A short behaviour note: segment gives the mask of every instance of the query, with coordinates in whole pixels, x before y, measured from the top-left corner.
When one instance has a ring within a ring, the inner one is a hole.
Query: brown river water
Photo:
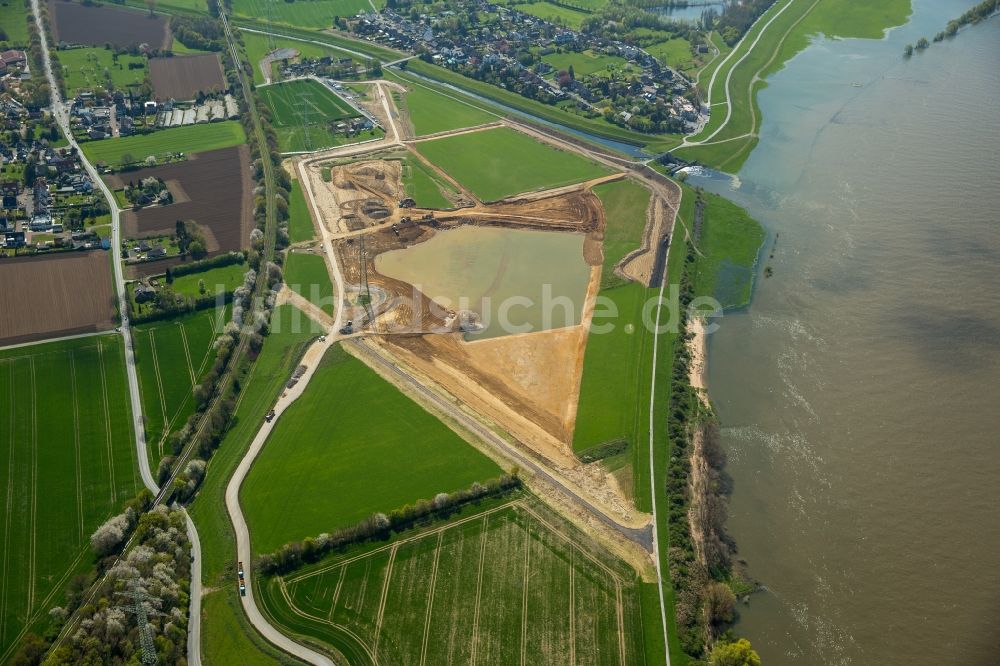
[[[773,77],[759,98],[764,118],[760,143],[734,183],[717,176],[691,179],[746,206],[770,231],[761,266],[772,264],[774,277],[759,279],[751,308],[727,315],[709,342],[709,391],[723,423],[734,486],[729,527],[752,574],[767,588],[742,607],[737,631],[751,639],[766,664],[1000,664],[1000,414],[1000,17],[995,17],[905,62],[902,45],[932,35],[974,3],[968,0],[915,0],[912,19],[882,40],[818,40]]]

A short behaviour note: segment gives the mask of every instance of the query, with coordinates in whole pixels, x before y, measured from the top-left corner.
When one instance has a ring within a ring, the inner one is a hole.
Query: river
[[[773,277],[760,279],[749,310],[728,315],[709,342],[709,393],[723,422],[734,486],[729,528],[752,575],[767,588],[741,607],[737,632],[750,638],[766,664],[996,664],[1000,658],[1000,506],[993,493],[1000,478],[1000,166],[1000,17],[995,17],[904,61],[902,46],[932,35],[974,3],[969,0],[915,0],[912,19],[882,40],[817,40],[772,77],[759,99],[764,118],[761,141],[733,183],[715,177],[691,179],[748,207],[771,234],[760,264],[773,266]]]

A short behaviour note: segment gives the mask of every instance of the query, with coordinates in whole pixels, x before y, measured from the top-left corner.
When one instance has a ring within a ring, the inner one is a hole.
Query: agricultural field
[[[106,330],[114,327],[116,318],[116,300],[111,271],[111,256],[107,251],[96,251],[59,253],[40,257],[5,258],[0,264],[0,308],[0,346],[68,335]]]
[[[114,335],[98,335],[79,339],[0,350],[0,475],[4,490],[0,492],[0,530],[3,542],[0,558],[0,662],[8,663],[19,639],[29,629],[41,634],[49,619],[49,609],[64,603],[63,593],[70,580],[94,564],[89,541],[90,534],[140,488],[121,338]]]
[[[389,543],[353,549],[281,577],[260,578],[257,590],[268,616],[289,633],[317,640],[341,652],[353,664],[391,663],[396,664],[645,664],[644,625],[636,574],[528,495],[516,493],[505,500],[485,502],[480,507],[461,512],[455,519],[417,531],[405,532]]]
[[[402,180],[407,196],[413,198],[418,206],[422,208],[447,209],[455,207],[445,194],[457,195],[453,187],[444,179],[416,157],[408,155],[402,159]]]
[[[125,90],[130,86],[141,86],[144,82],[147,69],[145,56],[134,56],[126,54],[117,55],[110,49],[96,48],[80,48],[58,51],[58,59],[63,68],[65,89],[69,97],[73,97],[81,90],[92,90],[99,88]]]
[[[414,136],[421,136],[456,129],[484,124],[498,120],[499,116],[484,110],[459,98],[450,96],[443,92],[438,92],[417,81],[398,79],[404,82],[410,90],[404,95],[394,92],[393,96],[408,118],[411,125]],[[395,81],[393,74],[389,73],[386,77]]]
[[[288,230],[290,242],[295,243],[313,240],[315,236],[315,230],[306,200],[301,186],[297,180],[293,180],[289,194],[289,209]]]
[[[170,287],[175,293],[196,298],[205,295],[200,292],[200,284],[203,280],[206,288],[206,294],[231,293],[243,283],[248,267],[246,263],[236,263],[175,277]]]
[[[328,314],[332,316],[334,309],[334,298],[333,289],[325,259],[323,255],[292,251],[288,253],[284,267],[284,282],[291,289]]]
[[[494,201],[523,192],[557,187],[608,175],[609,171],[597,164],[575,154],[553,148],[509,128],[503,127],[440,138],[418,143],[415,147],[423,156],[446,172],[484,201]]]
[[[333,126],[342,121],[359,116],[358,112],[322,84],[312,80],[297,80],[288,82],[258,87],[257,92],[272,112],[272,123],[278,138],[279,147],[282,152],[310,151],[342,143],[345,139],[336,135]]]
[[[569,67],[573,67],[575,76],[580,77],[592,74],[609,74],[612,69],[619,68],[628,63],[624,58],[597,53],[589,51],[575,52],[570,51],[543,56],[542,60],[556,68],[557,71],[561,70],[568,71]]]
[[[102,162],[114,167],[128,161],[141,161],[150,156],[163,160],[169,154],[203,152],[241,145],[247,141],[242,125],[237,121],[225,121],[220,123],[200,124],[164,129],[148,134],[83,142],[80,146],[85,155],[93,162]],[[130,156],[131,160],[122,160]]]
[[[500,475],[499,468],[436,418],[339,346],[329,349],[305,393],[282,415],[242,487],[241,498],[256,552],[270,552],[289,541],[351,525],[377,511],[387,512],[422,498],[429,499],[440,492],[452,492]]]
[[[214,359],[213,341],[226,322],[226,308],[219,308],[181,317],[172,320],[140,325],[133,328],[133,342],[146,431],[146,441],[152,469],[156,470],[160,458],[172,453],[166,441],[172,432],[179,431],[195,408],[192,391]]]
[[[702,193],[705,203],[699,246],[703,256],[699,256],[694,277],[695,294],[715,298],[723,308],[736,308],[750,304],[757,258],[766,234],[761,225],[748,214],[746,210],[720,196],[710,193]],[[695,197],[695,192],[685,188],[685,197]]]
[[[174,203],[166,206],[147,207],[138,211],[127,210],[121,217],[126,238],[147,238],[175,234],[177,220],[194,220],[204,233],[209,256],[245,249],[248,245],[253,223],[252,210],[252,182],[250,177],[249,150],[245,145],[189,155],[189,160],[114,175],[106,178],[111,188],[118,189],[128,182],[152,176],[162,179],[174,195]],[[162,272],[165,268],[164,262],[148,263],[153,271]],[[218,123],[193,127],[218,127],[228,123]],[[236,127],[243,131],[237,122]]]
[[[18,0],[1,0],[0,5],[0,39],[0,44],[5,49],[9,46],[28,46],[27,17],[29,13],[22,2]]]
[[[259,0],[233,0],[232,9],[234,16],[310,29],[328,29],[332,27],[334,16],[352,16],[363,11],[372,11],[372,4],[367,0],[296,0],[292,2],[274,2],[266,3]],[[384,0],[377,0],[373,3],[378,10],[385,6]]]
[[[177,56],[166,58],[154,58],[149,60],[150,77],[156,98],[161,101],[172,99],[184,101],[196,99],[198,92],[206,93],[219,91],[226,87],[219,55],[213,54]]]
[[[87,5],[59,0],[50,0],[48,5],[54,42],[99,46],[107,44],[124,47],[146,43],[155,49],[168,49],[172,43],[167,20],[161,15],[150,16],[149,12],[97,4]]]

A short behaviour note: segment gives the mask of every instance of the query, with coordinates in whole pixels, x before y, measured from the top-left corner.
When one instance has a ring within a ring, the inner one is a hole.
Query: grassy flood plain
[[[720,62],[712,94],[713,104],[726,99],[726,77],[732,71],[729,87],[732,103],[732,114],[725,126],[726,106],[715,106],[710,121],[696,139],[705,139],[722,128],[710,141],[715,142],[733,139],[716,145],[696,146],[678,150],[676,156],[734,173],[739,170],[756,144],[761,121],[761,113],[755,96],[766,84],[766,77],[781,69],[787,61],[807,46],[812,38],[821,34],[829,38],[880,38],[886,29],[903,24],[911,12],[911,0],[891,0],[875,4],[854,2],[850,0],[816,0],[812,2],[793,0],[778,0],[748,33],[744,41],[724,65]],[[763,30],[763,35],[755,48],[749,47]],[[701,84],[707,87],[710,77],[702,74]],[[780,15],[764,29],[765,25],[780,11]],[[739,62],[748,51],[746,59]]]
[[[472,102],[463,101],[456,93],[443,90],[436,90],[427,84],[403,75],[397,77],[395,72],[386,72],[386,79],[402,82],[409,89],[405,94],[393,90],[393,98],[409,119],[415,136],[421,136],[494,122],[501,117]]]
[[[554,148],[536,141],[527,135],[505,127],[500,127],[421,142],[415,146],[420,153],[484,201],[494,201],[519,193],[568,185],[610,174],[609,170],[576,154]]]
[[[324,255],[299,252],[289,252],[286,258],[284,266],[284,283],[307,300],[328,314],[332,316],[334,308],[333,288]]]
[[[289,194],[289,209],[288,230],[290,242],[295,243],[314,240],[316,235],[314,226],[302,188],[297,179],[293,180]]]
[[[290,304],[276,307],[272,320],[271,330],[260,353],[240,381],[241,388],[233,423],[209,462],[204,483],[189,512],[198,527],[202,548],[202,581],[208,592],[203,598],[202,653],[206,664],[257,664],[298,663],[271,646],[251,628],[245,617],[233,579],[236,563],[235,539],[225,507],[225,489],[233,472],[255,436],[265,415],[274,403],[297,364],[308,342],[323,332],[309,327],[310,320]]]
[[[390,541],[354,547],[281,577],[261,577],[256,588],[269,619],[285,631],[327,650],[344,655],[353,664],[391,663],[396,664],[494,663],[653,664],[643,639],[652,622],[641,602],[644,588],[631,569],[607,553],[524,491],[465,507],[449,519],[398,534]]]
[[[0,557],[0,661],[7,663],[25,630],[40,632],[49,624],[49,609],[63,603],[67,582],[94,566],[89,541],[90,534],[140,488],[121,337],[111,334],[0,350],[0,474],[5,490],[0,493],[0,515],[7,516],[0,524],[3,548]]]

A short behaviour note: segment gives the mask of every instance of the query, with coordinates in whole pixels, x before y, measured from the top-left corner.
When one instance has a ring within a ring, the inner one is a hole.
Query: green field
[[[171,320],[136,326],[133,330],[133,343],[142,402],[147,444],[151,467],[155,472],[162,456],[173,454],[166,442],[170,433],[179,431],[195,408],[192,391],[214,359],[213,342],[225,323],[226,311],[212,309]]]
[[[410,90],[403,97],[396,93],[392,94],[409,118],[415,137],[484,124],[498,120],[499,116],[495,115],[445,92],[438,92],[420,82],[401,79],[389,73],[387,79],[403,81]]]
[[[366,0],[295,0],[291,2],[274,2],[266,3],[259,0],[232,0],[232,11],[237,16],[304,28],[327,29],[333,27],[333,16],[351,17],[360,12],[372,12],[372,5]],[[380,9],[385,4],[383,0],[376,0],[375,6]]]
[[[245,274],[249,269],[246,263],[236,263],[209,269],[176,277],[171,284],[171,288],[175,293],[195,298],[222,293],[231,293],[243,283]],[[203,279],[206,289],[205,295],[200,292],[200,283]]]
[[[312,80],[296,80],[257,88],[258,94],[272,112],[272,124],[278,137],[279,149],[283,152],[295,152],[310,151],[341,144],[352,140],[336,134],[334,126],[339,122],[360,116],[357,111],[322,84]]]
[[[426,141],[416,144],[417,150],[484,201],[495,201],[514,194],[566,185],[606,175],[610,172],[603,167],[575,154],[553,148],[517,131],[504,127]]]
[[[677,155],[686,160],[699,162],[734,174],[738,171],[756,144],[761,121],[761,114],[756,99],[757,92],[766,85],[766,77],[782,68],[790,58],[807,46],[811,37],[821,33],[830,37],[880,38],[886,28],[904,23],[911,10],[910,0],[892,0],[874,5],[843,0],[816,0],[812,2],[778,1],[749,32],[743,43],[723,65],[720,61],[712,94],[713,104],[725,100],[727,74],[732,71],[728,89],[731,96],[732,112],[727,123],[725,105],[714,106],[711,118],[705,129],[694,138],[709,141],[708,145],[685,148],[677,151]],[[746,59],[738,63],[762,30],[764,35]],[[770,18],[787,5],[788,9],[770,23]],[[709,78],[703,75],[700,83],[707,86]]]
[[[276,307],[271,320],[271,330],[260,353],[251,366],[248,374],[239,378],[243,389],[238,398],[232,427],[226,432],[219,447],[210,459],[205,480],[190,510],[198,528],[202,546],[202,573],[204,586],[215,590],[203,598],[203,617],[202,654],[206,664],[261,664],[290,663],[290,659],[270,646],[251,629],[246,621],[232,577],[236,566],[236,549],[231,524],[226,513],[224,495],[226,486],[236,466],[242,458],[269,410],[296,366],[307,342],[323,331],[310,329],[310,320],[290,304]]]
[[[65,91],[71,97],[81,90],[92,90],[98,87],[106,87],[109,76],[114,89],[125,90],[130,85],[142,85],[148,71],[147,59],[143,56],[133,56],[126,54],[116,56],[112,50],[103,48],[79,48],[59,51],[57,55],[63,70]],[[142,68],[130,69],[129,64],[141,64]]]
[[[504,501],[484,502],[482,507],[461,512],[455,519],[418,531],[406,532],[388,543],[348,550],[286,576],[261,578],[257,589],[267,615],[286,632],[316,640],[343,654],[350,664],[588,664],[651,664],[643,642],[644,620],[636,574],[530,496],[519,493]]]
[[[602,269],[602,289],[623,283],[623,279],[614,275],[613,268],[625,255],[641,246],[642,234],[646,224],[646,215],[651,195],[648,190],[630,179],[597,185],[593,191],[601,201],[605,211],[606,225],[603,246],[604,261]]]
[[[6,37],[0,36],[0,44],[5,44],[4,48],[11,46],[28,46],[28,40],[27,17],[30,13],[20,0],[3,0],[0,4],[0,29]]]
[[[7,663],[21,636],[30,629],[40,634],[49,621],[49,609],[64,604],[63,592],[72,577],[89,569],[94,561],[89,542],[90,534],[110,516],[121,511],[122,502],[134,496],[140,486],[121,338],[115,335],[101,335],[0,351],[0,476],[5,490],[0,493],[0,528],[4,537],[0,565],[0,662]]]
[[[608,73],[611,68],[619,67],[627,63],[625,59],[620,57],[601,54],[589,51],[555,53],[543,56],[542,60],[559,70],[567,71],[572,65],[576,77],[583,77],[587,75],[601,73]]]
[[[702,254],[697,263],[694,280],[695,294],[713,297],[725,308],[743,307],[749,304],[751,297],[757,256],[765,237],[764,230],[758,222],[749,216],[746,210],[720,196],[705,192],[703,196],[705,200],[703,219],[698,247]],[[687,190],[685,196],[694,197],[694,191]]]
[[[651,55],[672,67],[681,71],[685,71],[691,69],[695,64],[694,58],[692,54],[690,42],[686,39],[678,37],[654,44],[644,49]]]
[[[284,282],[290,288],[310,302],[332,316],[334,308],[334,296],[328,268],[324,256],[320,255],[298,252],[288,252],[284,267]]]
[[[378,511],[386,512],[419,499],[430,499],[440,492],[452,492],[500,475],[498,467],[438,420],[339,346],[330,348],[310,382],[309,390],[283,414],[242,487],[241,498],[256,552],[270,552],[289,541],[351,525]]]
[[[580,28],[583,21],[591,15],[591,13],[543,1],[517,5],[517,10],[537,17],[555,24],[565,26],[575,30]]]
[[[143,160],[150,155],[160,158],[171,153],[181,153],[201,152],[244,144],[246,139],[242,125],[237,121],[224,121],[226,122],[186,126],[161,130],[148,134],[84,142],[80,144],[85,155],[92,161],[116,165],[121,164],[123,156],[130,155],[136,160]]]
[[[315,236],[315,230],[305,197],[302,188],[297,180],[293,180],[289,194],[289,209],[288,230],[290,241],[294,243],[313,240]]]
[[[455,206],[444,193],[457,194],[453,187],[444,179],[415,156],[407,156],[402,159],[402,181],[408,196],[414,199],[417,205],[422,208],[447,209]]]

